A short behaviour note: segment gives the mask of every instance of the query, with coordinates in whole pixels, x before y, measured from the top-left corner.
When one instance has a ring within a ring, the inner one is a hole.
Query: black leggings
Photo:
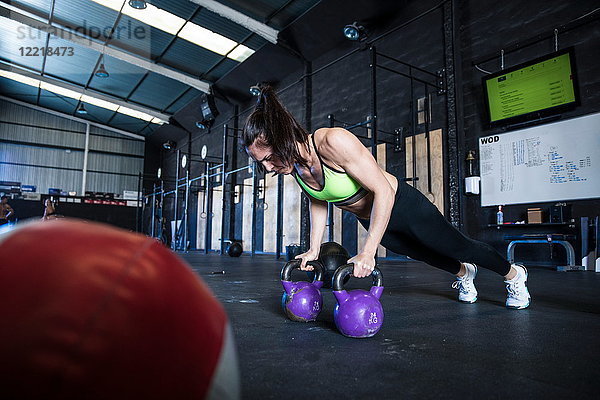
[[[438,210],[421,192],[404,182],[399,182],[399,186],[396,194],[395,203],[391,213],[390,221],[381,242],[383,246],[392,251],[426,263],[454,274],[458,274],[462,262],[471,262],[504,276],[510,271],[511,265],[501,254],[488,244],[468,238],[450,224]],[[369,220],[358,219],[366,230],[369,226]]]

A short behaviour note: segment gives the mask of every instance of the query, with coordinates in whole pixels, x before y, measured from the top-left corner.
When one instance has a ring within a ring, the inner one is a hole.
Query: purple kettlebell
[[[281,279],[284,291],[282,298],[282,306],[288,318],[294,321],[307,322],[316,320],[322,308],[323,302],[320,290],[323,285],[323,267],[319,262],[315,261],[307,262],[315,269],[315,276],[313,282],[307,282],[303,281],[295,282],[291,282],[291,274],[294,269],[300,269],[301,260],[290,260],[283,268],[281,272]]]
[[[353,264],[346,264],[338,268],[334,274],[333,283],[333,293],[337,301],[334,311],[334,319],[337,327],[344,336],[356,338],[365,338],[374,336],[380,329],[383,323],[384,315],[383,309],[379,300],[383,292],[382,279],[382,273],[376,266],[372,272],[373,284],[370,291],[360,290],[347,291],[343,289],[343,282],[345,277],[352,276],[353,268]]]

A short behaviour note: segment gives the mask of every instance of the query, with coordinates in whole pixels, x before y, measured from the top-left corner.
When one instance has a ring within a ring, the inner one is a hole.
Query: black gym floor
[[[505,291],[502,278],[491,272],[481,269],[476,281],[480,299],[474,304],[462,304],[456,301],[457,292],[451,288],[453,276],[423,264],[386,261],[379,263],[384,276],[385,294],[381,297],[385,315],[384,325],[378,335],[368,339],[352,339],[344,337],[336,330],[332,312],[335,300],[330,290],[324,289],[324,310],[314,324],[288,321],[282,311],[279,272],[284,262],[274,260],[273,256],[243,256],[237,259],[213,254],[181,254],[212,289],[227,311],[232,324],[238,348],[244,399],[292,398],[297,399],[390,399],[413,398],[597,398],[600,388],[600,275],[592,272],[557,272],[546,269],[530,268],[529,287],[534,301],[528,310],[508,310],[504,307]],[[370,282],[353,279],[349,287],[368,287]],[[302,272],[294,272],[293,280],[305,279]]]

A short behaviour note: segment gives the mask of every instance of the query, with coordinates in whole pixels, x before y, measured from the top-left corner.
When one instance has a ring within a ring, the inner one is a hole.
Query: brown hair
[[[261,91],[254,110],[247,119],[244,128],[242,138],[242,145],[247,148],[256,142],[258,146],[266,146],[271,147],[275,156],[289,165],[296,163],[307,167],[307,160],[300,155],[297,144],[301,143],[310,151],[308,144],[308,133],[296,120],[293,116],[283,105],[270,85],[261,85]]]

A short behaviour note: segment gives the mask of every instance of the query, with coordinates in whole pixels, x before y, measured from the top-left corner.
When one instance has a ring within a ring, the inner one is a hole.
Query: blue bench
[[[514,254],[515,248],[517,244],[558,244],[564,247],[567,253],[567,261],[568,265],[564,266],[557,266],[556,271],[574,271],[578,270],[585,271],[584,267],[575,264],[575,251],[569,240],[576,240],[576,235],[560,234],[523,234],[521,235],[505,235],[504,239],[510,241],[507,250],[507,258],[511,263],[515,263]]]

